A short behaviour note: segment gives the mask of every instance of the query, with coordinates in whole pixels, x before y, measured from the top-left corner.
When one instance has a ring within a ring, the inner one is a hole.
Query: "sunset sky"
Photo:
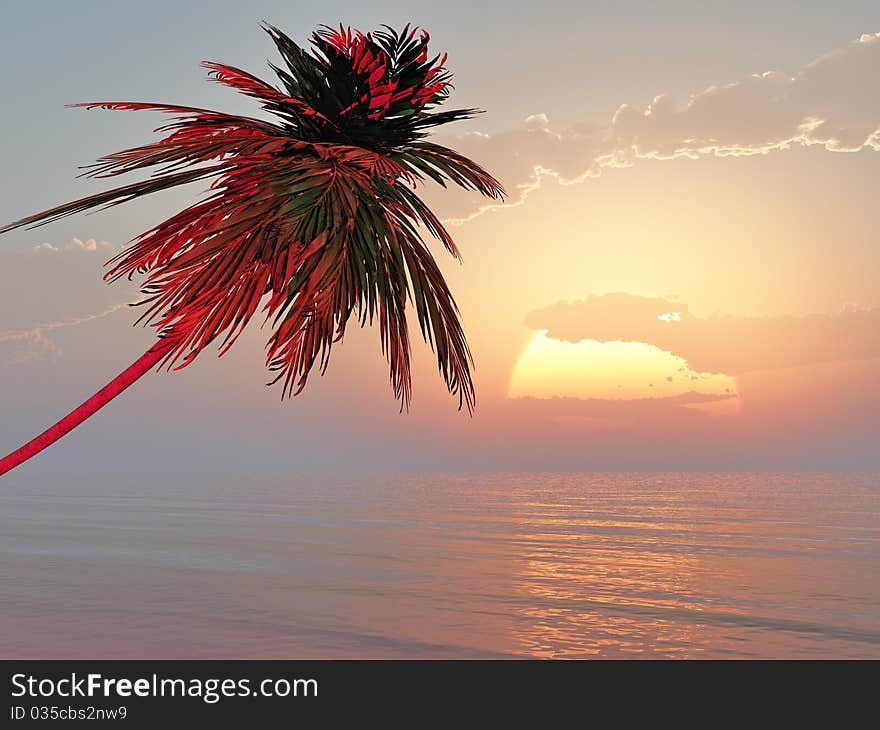
[[[23,469],[35,471],[237,472],[339,470],[880,470],[880,303],[877,205],[880,174],[880,7],[875,1],[816,7],[795,2],[541,3],[408,3],[188,2],[87,2],[31,3],[3,9],[1,28],[0,224],[106,187],[101,181],[77,179],[77,168],[103,154],[146,142],[159,122],[157,114],[64,109],[66,103],[101,100],[163,101],[253,114],[256,105],[205,79],[202,59],[227,62],[266,77],[274,48],[257,23],[268,19],[302,43],[318,24],[344,22],[365,30],[412,21],[430,30],[434,49],[448,52],[455,85],[450,107],[481,106],[487,113],[448,131],[443,139],[499,176],[511,195],[505,205],[488,208],[476,195],[436,188],[424,192],[464,252],[462,265],[433,249],[458,301],[476,363],[477,409],[471,419],[446,392],[429,348],[414,334],[414,399],[409,413],[398,413],[376,331],[350,328],[323,378],[314,373],[306,393],[282,404],[279,389],[266,387],[263,347],[269,333],[256,322],[222,360],[207,352],[183,372],[152,374]],[[102,263],[133,237],[198,198],[198,185],[106,212],[76,216],[36,230],[11,232],[0,241],[0,450],[10,452],[99,388],[152,344],[152,330],[132,327],[137,284],[101,282]]]

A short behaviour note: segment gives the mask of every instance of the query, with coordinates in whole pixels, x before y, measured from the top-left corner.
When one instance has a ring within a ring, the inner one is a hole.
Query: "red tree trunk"
[[[41,434],[4,458],[0,462],[0,476],[32,457],[59,439],[99,410],[157,364],[171,349],[173,342],[172,338],[161,339],[139,358],[109,383],[78,407]]]

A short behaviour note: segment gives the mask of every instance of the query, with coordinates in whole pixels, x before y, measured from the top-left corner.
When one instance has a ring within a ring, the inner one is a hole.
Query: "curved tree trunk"
[[[78,407],[41,434],[4,458],[0,460],[0,476],[32,457],[62,437],[96,412],[156,365],[168,352],[175,342],[172,338],[161,339],[139,358],[109,383]]]

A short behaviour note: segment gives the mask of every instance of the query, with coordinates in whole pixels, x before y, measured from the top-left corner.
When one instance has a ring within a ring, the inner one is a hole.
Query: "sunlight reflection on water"
[[[880,474],[432,474],[426,475],[302,477],[157,476],[13,477],[0,484],[0,555],[3,576],[0,606],[0,656],[7,657],[628,657],[880,657]]]

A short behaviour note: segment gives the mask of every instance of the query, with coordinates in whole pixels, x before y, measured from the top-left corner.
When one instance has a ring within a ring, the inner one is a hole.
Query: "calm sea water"
[[[304,477],[156,476],[16,477],[0,481],[0,657],[98,658],[569,657],[880,657],[880,475],[874,474],[515,474]]]

